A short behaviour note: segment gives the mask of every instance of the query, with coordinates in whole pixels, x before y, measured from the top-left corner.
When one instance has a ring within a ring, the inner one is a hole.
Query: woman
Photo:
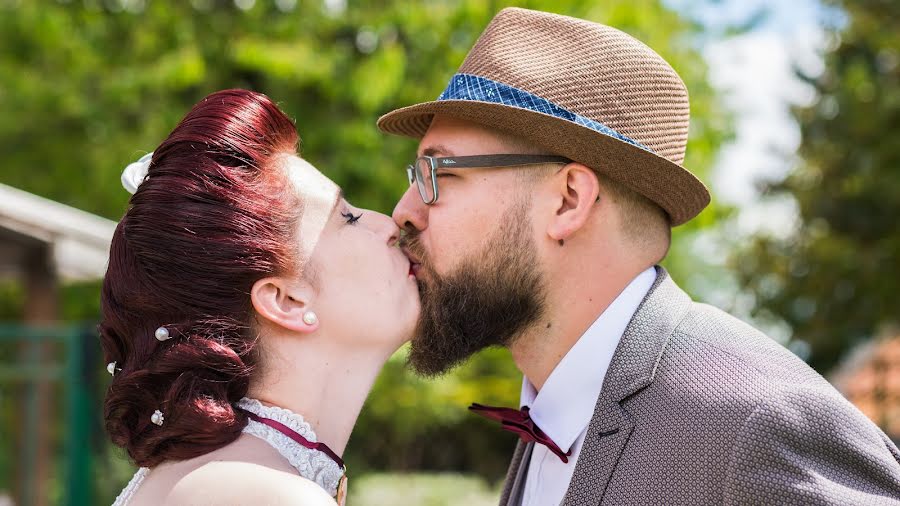
[[[105,401],[105,425],[114,443],[124,448],[140,469],[117,500],[117,504],[333,504],[344,474],[341,456],[362,405],[382,365],[413,333],[419,309],[418,291],[408,260],[396,246],[399,230],[389,217],[350,206],[334,183],[297,155],[298,136],[291,121],[265,96],[240,89],[214,93],[196,105],[148,159],[128,167],[122,181],[136,191],[113,237],[109,265],[102,292],[101,343],[113,377]]]

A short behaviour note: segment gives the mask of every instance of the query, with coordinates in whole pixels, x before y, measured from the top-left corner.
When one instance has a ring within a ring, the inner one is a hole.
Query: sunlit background
[[[0,323],[0,504],[109,504],[135,471],[122,451],[110,445],[102,429],[101,402],[108,380],[94,329],[99,317],[99,290],[111,234],[129,199],[118,178],[123,167],[158,145],[193,103],[214,90],[241,86],[268,94],[298,123],[303,155],[345,188],[353,203],[388,213],[406,185],[404,167],[415,151],[414,141],[382,136],[373,125],[378,116],[394,108],[436,98],[490,18],[503,6],[516,5],[576,16],[621,28],[654,48],[681,74],[691,94],[691,130],[685,165],[711,187],[714,202],[700,217],[677,229],[666,267],[693,298],[714,304],[760,327],[827,377],[895,440],[900,440],[900,296],[900,139],[900,2],[889,0],[832,1],[712,0],[357,1],[347,0],[0,0]],[[490,350],[439,381],[422,381],[405,370],[402,351],[390,361],[363,410],[346,455],[351,474],[350,505],[410,504],[494,504],[516,438],[466,413],[469,402],[515,405],[522,380],[505,350]]]

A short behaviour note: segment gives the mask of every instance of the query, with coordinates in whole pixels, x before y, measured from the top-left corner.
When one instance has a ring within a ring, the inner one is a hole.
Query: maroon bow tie
[[[534,423],[529,414],[529,407],[525,406],[518,410],[510,408],[486,406],[474,403],[468,408],[473,412],[490,419],[501,422],[501,428],[508,431],[518,434],[523,442],[534,442],[544,445],[561,459],[566,464],[572,451],[564,452]]]

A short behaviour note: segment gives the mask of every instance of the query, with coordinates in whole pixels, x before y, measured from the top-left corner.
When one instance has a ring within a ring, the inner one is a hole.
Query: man
[[[520,436],[500,502],[512,505],[667,504],[898,504],[900,496],[900,453],[887,437],[807,365],[760,332],[715,308],[693,302],[658,265],[670,245],[670,229],[695,217],[710,201],[706,188],[682,164],[688,129],[688,96],[681,79],[661,57],[632,37],[598,23],[510,7],[494,17],[438,101],[406,107],[383,116],[377,124],[386,132],[421,138],[417,161],[407,170],[411,186],[394,209],[394,220],[408,232],[403,241],[421,288],[423,313],[409,359],[424,374],[440,374],[486,346],[507,345],[524,377],[520,410],[472,406]]]

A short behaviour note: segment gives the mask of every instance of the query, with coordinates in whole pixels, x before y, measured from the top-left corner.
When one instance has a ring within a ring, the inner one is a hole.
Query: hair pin
[[[159,327],[155,332],[155,338],[160,342],[168,340],[172,337],[170,333],[166,327]]]

